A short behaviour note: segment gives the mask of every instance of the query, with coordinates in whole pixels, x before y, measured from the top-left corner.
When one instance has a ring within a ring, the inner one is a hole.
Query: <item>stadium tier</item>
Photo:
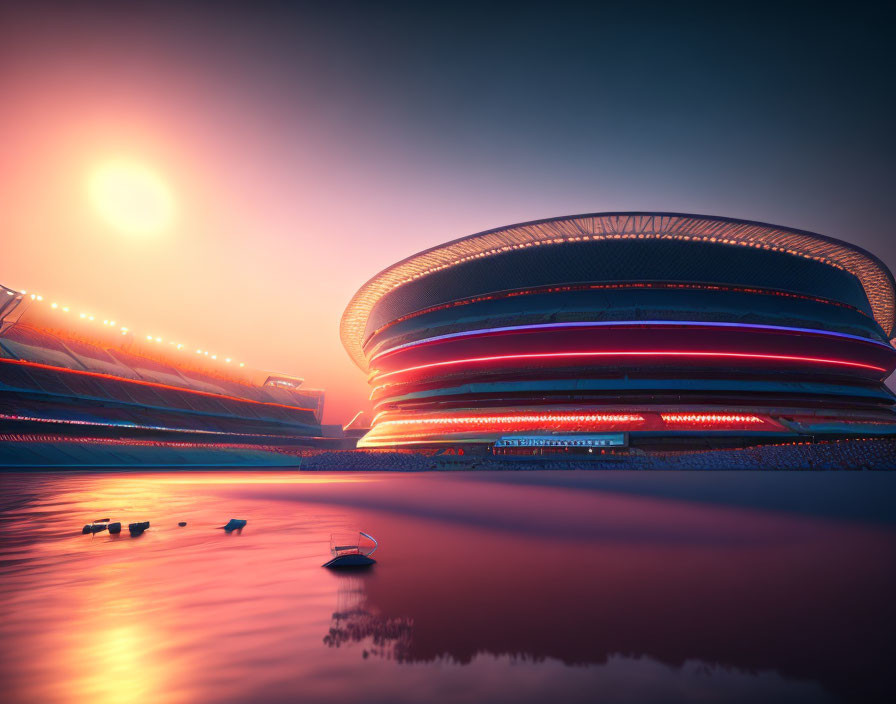
[[[358,447],[490,446],[495,454],[537,454],[554,451],[609,452],[608,448],[670,448],[698,445],[710,447],[887,436],[896,433],[895,398],[883,383],[896,366],[896,352],[890,342],[894,324],[894,280],[884,263],[858,247],[817,234],[753,222],[693,215],[650,213],[611,213],[565,217],[516,225],[465,237],[411,256],[373,277],[353,297],[341,319],[341,340],[354,361],[369,374],[374,411],[371,428]]]
[[[324,391],[303,388],[301,379],[259,371],[238,361],[151,336],[138,335],[112,320],[101,320],[34,295],[0,286],[0,426],[5,434],[20,440],[30,435],[43,437],[116,440],[123,437],[144,442],[178,441],[196,444],[293,445],[324,443],[333,439],[334,432],[321,425]]]

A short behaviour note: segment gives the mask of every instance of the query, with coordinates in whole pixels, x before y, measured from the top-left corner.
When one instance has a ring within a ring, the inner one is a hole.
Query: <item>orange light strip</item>
[[[661,414],[662,421],[669,423],[696,423],[700,424],[709,423],[763,423],[762,419],[754,415],[726,414]]]
[[[292,406],[280,403],[259,401],[222,394],[197,390],[160,383],[141,380],[135,380],[103,373],[69,369],[30,361],[0,358],[0,362],[4,363],[48,370],[52,371],[105,379],[115,381],[193,394],[218,399],[222,399],[267,406],[278,407],[291,410],[314,412],[315,409]]]
[[[567,422],[586,422],[609,423],[641,422],[645,420],[643,416],[636,414],[531,414],[523,415],[479,416],[386,420],[379,422],[375,422],[375,428],[387,425],[444,424],[453,425],[470,425],[500,423]]]
[[[823,358],[783,355],[704,351],[678,351],[660,350],[656,351],[634,350],[621,350],[619,351],[593,351],[542,353],[531,353],[478,357],[434,362],[385,373],[374,373],[370,379],[381,379],[393,375],[433,368],[487,362],[533,359],[571,358],[626,357],[674,357],[697,358],[727,358],[771,360],[814,363],[861,368],[882,372],[887,372],[885,368],[863,363]]]

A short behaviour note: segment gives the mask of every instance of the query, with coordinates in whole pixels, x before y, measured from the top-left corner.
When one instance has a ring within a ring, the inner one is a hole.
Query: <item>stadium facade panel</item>
[[[692,215],[615,213],[552,219],[494,230],[451,242],[406,259],[369,280],[351,301],[342,318],[341,336],[348,353],[369,375],[374,412],[371,430],[361,441],[362,447],[492,443],[513,433],[629,433],[633,444],[688,437],[717,440],[890,434],[896,429],[892,394],[882,383],[896,366],[896,353],[889,340],[893,327],[894,289],[892,273],[872,255],[846,243],[810,233],[756,223]]]

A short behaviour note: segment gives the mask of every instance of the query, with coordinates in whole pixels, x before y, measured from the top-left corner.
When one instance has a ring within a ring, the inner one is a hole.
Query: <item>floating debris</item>
[[[131,535],[134,536],[141,535],[144,531],[150,527],[150,521],[145,521],[143,522],[131,523],[128,527]]]
[[[121,522],[116,522],[114,523],[108,523],[108,530],[110,534],[119,534],[121,531]]]
[[[184,527],[188,524],[186,523],[188,522],[182,521],[178,523],[179,528],[180,527]]]
[[[241,530],[247,524],[247,520],[241,519],[232,519],[224,526],[219,527],[229,533],[235,530]]]

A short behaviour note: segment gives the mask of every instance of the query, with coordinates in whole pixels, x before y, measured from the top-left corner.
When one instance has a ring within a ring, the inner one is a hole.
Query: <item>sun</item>
[[[151,169],[136,163],[117,161],[101,165],[90,176],[88,186],[90,201],[104,220],[115,229],[128,234],[144,235],[160,233],[169,227],[174,216],[174,199],[170,189],[163,179]]]

